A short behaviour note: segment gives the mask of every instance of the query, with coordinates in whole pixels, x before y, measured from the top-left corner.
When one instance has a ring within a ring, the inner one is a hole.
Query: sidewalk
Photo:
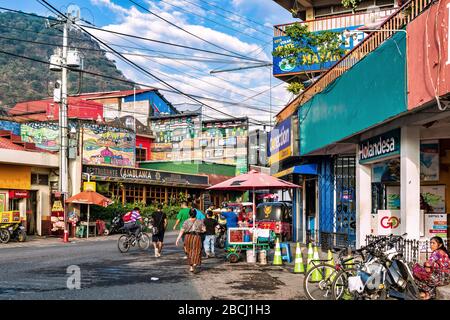
[[[73,238],[69,238],[69,243],[64,243],[62,237],[48,236],[27,236],[26,242],[21,242],[11,241],[6,244],[0,243],[0,249],[15,248],[39,247],[63,245],[67,245],[85,243],[103,241],[112,240],[116,240],[121,235],[118,235],[90,237],[88,238],[79,238],[77,237]]]

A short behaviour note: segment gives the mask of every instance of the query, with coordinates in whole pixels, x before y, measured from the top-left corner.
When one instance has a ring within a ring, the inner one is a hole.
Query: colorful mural
[[[30,122],[30,123],[21,124],[20,133],[22,141],[26,142],[33,143],[38,147],[45,150],[52,151],[59,151],[59,130],[58,123],[45,122]]]
[[[19,136],[20,134],[20,124],[16,122],[0,120],[0,130],[5,130],[10,131],[14,134]]]
[[[94,124],[83,124],[83,164],[107,165],[126,166],[134,167],[135,163],[135,134],[131,131],[124,129]]]

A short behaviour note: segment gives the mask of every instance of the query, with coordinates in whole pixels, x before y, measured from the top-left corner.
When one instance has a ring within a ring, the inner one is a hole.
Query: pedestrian
[[[450,283],[450,261],[448,249],[444,245],[443,241],[441,237],[435,236],[430,239],[430,245],[432,252],[428,260],[422,266],[416,263],[413,267],[413,274],[417,284],[421,292],[420,297],[423,300],[428,300],[436,297],[436,287],[446,285]]]
[[[213,257],[215,257],[215,235],[216,231],[215,229],[218,224],[217,219],[216,221],[213,217],[213,211],[209,210],[208,209],[206,219],[204,220],[205,228],[206,228],[205,235],[204,245],[203,246],[206,254],[206,258]]]
[[[154,234],[153,232],[152,239],[153,243],[155,252],[155,257],[160,257],[162,251],[165,231],[168,222],[167,219],[166,215],[162,210],[163,207],[162,204],[158,204],[157,209],[157,211],[152,214],[153,226]]]
[[[188,207],[188,203],[185,201],[183,201],[181,205],[181,208],[177,215],[177,219],[175,224],[173,228],[173,230],[176,230],[177,226],[179,225],[179,227],[180,231],[184,223],[189,217],[190,208]],[[185,236],[183,233],[182,239],[183,243],[185,239]],[[185,254],[184,259],[187,259],[187,254],[185,251]]]
[[[201,264],[201,247],[202,247],[200,234],[205,232],[205,226],[202,219],[201,221],[196,218],[197,212],[193,207],[189,213],[190,218],[184,222],[182,226],[179,234],[176,241],[177,247],[183,235],[185,235],[184,246],[185,251],[187,254],[187,260],[190,267],[189,270],[191,272],[195,272],[197,267]]]
[[[236,212],[234,212],[232,207],[227,207],[227,211],[223,212],[222,211],[222,216],[225,217],[226,221],[226,227],[229,228],[233,228],[238,227],[238,216]]]

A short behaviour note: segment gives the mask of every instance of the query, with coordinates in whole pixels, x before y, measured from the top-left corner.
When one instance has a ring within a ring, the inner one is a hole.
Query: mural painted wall
[[[201,130],[201,124],[199,115],[190,115],[188,116],[184,116],[167,118],[151,119],[150,122],[151,129],[156,137],[151,149],[151,160],[158,161],[186,161],[201,160],[201,150],[194,147],[194,140],[200,136]]]
[[[10,131],[14,134],[20,136],[20,124],[16,122],[0,120],[0,130],[6,130]]]
[[[441,96],[450,92],[450,52],[449,39],[450,21],[449,17],[450,11],[450,0],[445,0],[432,5],[429,9],[419,16],[407,26],[408,40],[407,60],[408,62],[408,109],[411,110],[435,99],[435,95]]]
[[[101,125],[93,124],[83,124],[83,164],[106,165],[135,167],[135,148],[136,138],[134,132],[124,129]]]
[[[50,151],[59,151],[59,130],[58,123],[46,122],[31,122],[29,123],[21,124],[20,131],[22,141],[31,143],[35,143],[36,146],[42,149]]]

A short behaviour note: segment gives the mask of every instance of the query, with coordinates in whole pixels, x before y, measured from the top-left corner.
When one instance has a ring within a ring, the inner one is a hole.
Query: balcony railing
[[[324,89],[336,79],[362,59],[381,45],[386,40],[392,36],[400,29],[407,25],[411,21],[417,17],[434,0],[410,0],[389,17],[381,25],[376,32],[372,32],[361,42],[343,57],[332,67],[328,71],[324,73],[310,86],[306,89],[283,109],[276,116],[278,122],[285,119],[295,112],[298,106],[302,105]]]
[[[397,8],[388,8],[390,9],[381,10],[377,12],[364,12],[353,14],[348,14],[330,17],[319,18],[317,19],[300,22],[298,23],[302,24],[307,24],[309,32],[328,30],[348,27],[353,26],[364,25],[371,22],[388,17],[394,13],[399,9]],[[274,27],[274,36],[284,36],[285,34],[286,27],[293,25],[293,23],[288,24],[276,25]]]

